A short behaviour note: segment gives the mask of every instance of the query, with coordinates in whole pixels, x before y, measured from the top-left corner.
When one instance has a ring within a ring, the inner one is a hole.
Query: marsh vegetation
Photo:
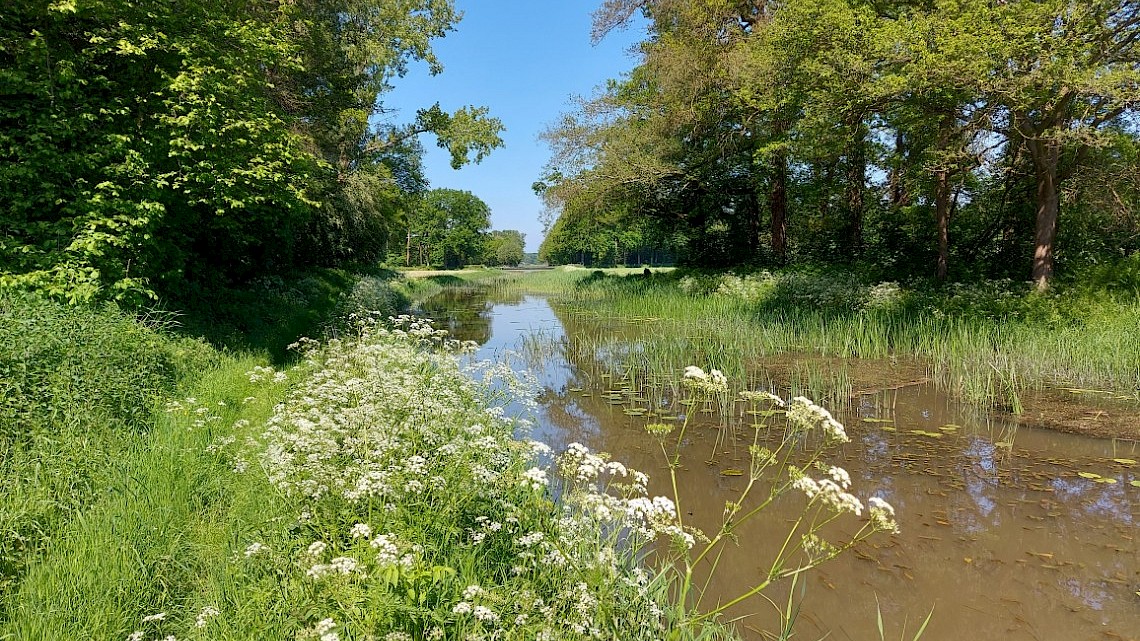
[[[577,441],[651,474],[650,491],[676,497],[686,521],[714,537],[724,524],[764,504],[775,477],[765,476],[758,496],[751,480],[757,446],[776,453],[787,435],[766,395],[833,395],[830,405],[852,442],[828,445],[826,458],[849,472],[860,500],[879,496],[898,508],[899,533],[862,542],[794,582],[772,582],[759,597],[734,604],[725,611],[746,638],[770,638],[785,630],[812,637],[841,634],[853,638],[877,638],[876,607],[882,612],[889,639],[906,627],[912,635],[935,607],[922,638],[958,639],[965,628],[978,636],[1022,639],[1079,636],[1093,628],[1126,635],[1137,623],[1133,610],[1136,542],[1132,531],[1140,482],[1136,438],[1090,438],[1027,427],[991,404],[967,402],[927,373],[920,359],[863,360],[803,353],[760,355],[748,362],[745,378],[729,374],[734,354],[730,341],[688,358],[709,370],[708,362],[725,361],[725,389],[696,397],[682,372],[651,352],[668,331],[664,313],[646,314],[646,301],[624,301],[640,315],[626,317],[610,312],[613,298],[634,298],[643,288],[675,288],[684,275],[646,277],[639,269],[601,276],[581,269],[532,275],[446,291],[422,304],[435,315],[454,317],[456,335],[487,340],[480,354],[530,369],[543,385],[542,408],[532,437],[560,448]],[[803,505],[786,495],[763,508],[761,518],[733,526],[731,541],[693,567],[704,607],[725,605],[763,583]],[[722,316],[686,321],[705,330],[739,321],[725,312],[731,305],[695,295],[685,309],[715,309]],[[856,533],[858,520],[826,529],[834,543]],[[1120,399],[1106,409],[1099,400],[1083,402],[1132,418],[1136,407]],[[792,464],[809,467],[812,449],[799,442]],[[673,356],[684,363],[681,348]]]

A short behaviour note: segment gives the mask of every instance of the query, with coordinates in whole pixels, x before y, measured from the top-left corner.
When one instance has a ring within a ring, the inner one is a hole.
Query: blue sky
[[[601,2],[537,0],[456,0],[457,7],[465,13],[456,30],[434,44],[445,71],[433,78],[422,63],[412,67],[406,77],[394,80],[395,89],[383,98],[385,108],[397,108],[396,123],[413,120],[416,109],[439,103],[448,112],[466,105],[486,106],[504,123],[503,146],[478,165],[469,165],[458,171],[451,169],[447,152],[436,147],[434,138],[424,137],[426,175],[433,188],[450,188],[471,191],[491,207],[493,229],[517,229],[526,235],[527,251],[536,251],[541,239],[541,200],[530,191],[549,155],[547,147],[538,139],[539,133],[569,108],[572,95],[590,95],[596,87],[632,68],[636,61],[627,51],[645,35],[636,28],[614,33],[597,46],[590,45],[590,13]]]

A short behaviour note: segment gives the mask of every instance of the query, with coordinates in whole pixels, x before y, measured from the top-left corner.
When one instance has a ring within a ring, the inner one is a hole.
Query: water
[[[832,462],[849,470],[857,496],[882,496],[897,508],[900,534],[881,534],[808,574],[794,589],[800,610],[795,623],[796,639],[877,639],[876,606],[881,610],[887,639],[910,639],[933,608],[923,640],[997,639],[1018,640],[1140,640],[1140,496],[1140,465],[1111,460],[1140,459],[1138,446],[1016,426],[959,407],[929,385],[914,385],[865,396],[835,414],[846,426],[853,441],[831,453]],[[543,386],[541,415],[531,436],[559,450],[575,440],[652,475],[652,493],[672,495],[660,448],[643,430],[648,418],[629,415],[602,395],[618,383],[602,375],[604,363],[583,361],[582,350],[568,349],[581,334],[580,319],[540,297],[528,296],[493,302],[471,294],[433,299],[423,310],[464,339],[479,340],[481,358],[505,358],[509,351],[521,352]],[[715,414],[694,413],[682,452],[678,502],[687,520],[710,532],[720,526],[725,501],[739,496],[746,478],[722,475],[727,468],[748,469],[747,447],[754,435],[743,414],[727,428]],[[714,573],[701,605],[705,609],[734,598],[762,579],[800,504],[784,499],[741,528]],[[755,597],[728,612],[746,638],[761,639],[780,622],[774,606]],[[764,594],[783,608],[791,585],[770,587]],[[842,519],[833,534],[852,533],[862,522],[854,517]],[[1108,484],[1079,476],[1082,471],[1115,480]]]

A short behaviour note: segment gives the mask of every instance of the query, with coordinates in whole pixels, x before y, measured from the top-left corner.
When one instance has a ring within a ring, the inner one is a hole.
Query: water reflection
[[[881,607],[889,638],[898,638],[905,620],[911,634],[933,606],[936,612],[922,639],[1135,640],[1140,632],[1139,488],[1129,485],[1140,473],[1140,467],[1113,462],[1112,458],[1138,458],[1135,447],[1022,427],[1010,443],[1011,426],[961,409],[928,385],[913,385],[861,397],[837,416],[846,423],[853,442],[833,452],[836,462],[849,470],[862,497],[881,496],[898,508],[901,533],[862,545],[811,575],[796,628],[801,638],[878,639],[874,610]],[[521,355],[543,384],[542,410],[532,436],[559,450],[575,440],[652,475],[657,493],[670,494],[660,452],[642,430],[649,418],[630,415],[604,394],[621,378],[613,363],[639,351],[636,336],[646,328],[621,322],[604,328],[625,341],[590,350],[576,341],[599,332],[599,323],[532,296],[493,302],[470,293],[432,301],[423,308],[460,337],[482,342],[482,358],[503,358],[509,349]],[[752,418],[740,415],[726,429],[710,415],[697,410],[684,453],[679,502],[696,523],[715,530],[725,503],[741,491],[742,479],[721,475],[722,468],[746,466]],[[747,523],[710,582],[709,604],[737,595],[759,580],[798,505],[776,505],[764,519]],[[744,633],[758,639],[777,622],[771,607],[758,600],[732,611]],[[667,407],[672,395],[667,382],[646,380],[642,407]],[[1084,471],[1117,481],[1103,484],[1077,475]],[[782,604],[787,586],[779,586],[767,595]],[[692,410],[670,407],[665,414]]]

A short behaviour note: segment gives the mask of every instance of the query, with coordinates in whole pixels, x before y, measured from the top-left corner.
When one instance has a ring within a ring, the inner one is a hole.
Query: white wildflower
[[[851,479],[849,474],[845,469],[833,466],[828,469],[828,474],[835,483],[845,490],[849,488],[851,484]]]
[[[212,606],[206,606],[197,614],[194,627],[199,629],[206,627],[209,619],[219,615],[220,611],[216,608]]]
[[[474,617],[479,620],[489,622],[497,622],[499,618],[498,614],[486,606],[479,605],[474,607],[473,612]]]
[[[268,552],[271,550],[266,546],[259,542],[253,542],[244,551],[244,556],[248,558],[264,552]]]
[[[546,471],[537,467],[532,467],[523,473],[523,486],[536,490],[544,489],[548,483]]]
[[[874,526],[879,529],[897,533],[899,530],[895,517],[895,509],[887,502],[879,497],[872,497],[868,499],[868,508],[871,520]]]
[[[470,602],[465,601],[461,601],[455,605],[452,610],[452,613],[461,615],[470,613],[472,610],[472,606]]]

